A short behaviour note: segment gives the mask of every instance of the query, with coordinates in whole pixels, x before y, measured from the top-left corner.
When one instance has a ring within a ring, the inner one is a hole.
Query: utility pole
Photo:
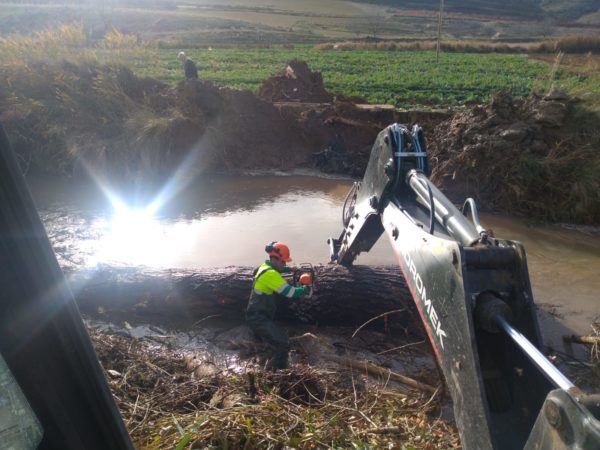
[[[436,57],[436,64],[439,64],[439,56],[441,44],[441,36],[442,22],[444,6],[444,0],[440,0],[440,7],[438,17],[438,31],[437,36]]]

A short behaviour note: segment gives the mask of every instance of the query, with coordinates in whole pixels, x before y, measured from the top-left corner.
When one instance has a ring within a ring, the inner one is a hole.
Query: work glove
[[[309,291],[309,287],[304,285],[303,285],[298,288],[300,291],[301,289],[301,295],[305,295]]]

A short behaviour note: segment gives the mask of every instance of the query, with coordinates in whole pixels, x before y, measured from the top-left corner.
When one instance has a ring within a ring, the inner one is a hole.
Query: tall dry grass
[[[600,35],[575,35],[573,36],[566,36],[555,41],[555,51],[560,51],[566,53],[600,53]]]
[[[431,51],[436,49],[437,43],[433,40],[424,40],[420,41],[396,42],[392,41],[372,42],[359,42],[347,41],[335,43],[325,43],[314,45],[314,50],[364,51],[368,50],[373,51]],[[457,40],[443,41],[441,44],[442,51],[449,52],[474,53],[526,53],[539,50],[541,43],[496,43],[487,41]]]
[[[3,68],[9,68],[14,65],[20,67],[24,64],[35,63],[44,63],[48,64],[59,63],[66,61],[73,63],[86,63],[98,61],[104,63],[123,64],[127,65],[129,59],[133,56],[141,58],[146,56],[147,51],[154,48],[153,44],[142,41],[138,35],[124,33],[114,28],[106,33],[100,42],[91,42],[82,24],[72,23],[42,30],[29,35],[13,34],[6,37],[0,37],[0,63]]]
[[[79,24],[71,24],[69,25],[61,25],[57,27],[36,32],[30,35],[15,34],[0,38],[0,58],[1,68],[6,69],[12,66],[20,67],[34,61],[48,63],[55,61],[67,60],[71,61],[78,60],[94,60],[94,52],[90,50],[83,26]]]
[[[581,35],[579,36],[569,36],[558,39],[538,42],[507,43],[476,40],[445,40],[441,42],[441,50],[445,52],[476,53],[552,53],[560,51],[567,53],[600,53],[600,36],[592,35]],[[393,41],[368,42],[356,41],[346,41],[334,43],[324,43],[318,44],[312,47],[316,50],[363,51],[430,51],[436,49],[437,42],[433,40],[422,40],[420,41],[405,41],[401,42]]]
[[[127,67],[134,58],[143,58],[148,47],[135,36],[125,34],[113,29],[98,43],[90,43],[82,24],[69,24],[27,35],[12,35],[0,40],[0,119],[5,125],[18,155],[32,167],[51,173],[71,173],[78,160],[94,161],[123,168],[133,167],[144,151],[138,147],[127,125],[128,118],[142,111],[148,110],[147,115],[156,120],[147,103],[144,93],[152,91],[160,83],[136,78]]]

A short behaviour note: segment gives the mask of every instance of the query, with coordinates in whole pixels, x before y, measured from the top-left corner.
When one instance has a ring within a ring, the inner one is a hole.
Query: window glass
[[[42,428],[39,422],[1,354],[0,355],[0,450],[27,450],[37,448],[42,438],[43,432]]]

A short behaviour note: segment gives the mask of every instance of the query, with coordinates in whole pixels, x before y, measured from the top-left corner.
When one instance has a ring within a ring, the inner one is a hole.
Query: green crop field
[[[333,92],[364,97],[373,103],[386,103],[404,106],[435,104],[454,104],[466,102],[487,100],[495,91],[508,90],[518,97],[525,96],[530,92],[533,83],[549,71],[548,66],[519,55],[442,53],[439,65],[435,65],[435,52],[340,51],[319,51],[306,46],[293,49],[280,48],[260,49],[191,49],[185,51],[197,64],[201,78],[213,81],[228,86],[256,91],[264,79],[283,69],[288,61],[296,58],[306,61],[312,69],[322,72],[327,89]],[[177,50],[159,50],[141,58],[132,57],[131,62],[137,75],[150,76],[171,83],[181,80],[183,75],[181,66],[176,59]]]

